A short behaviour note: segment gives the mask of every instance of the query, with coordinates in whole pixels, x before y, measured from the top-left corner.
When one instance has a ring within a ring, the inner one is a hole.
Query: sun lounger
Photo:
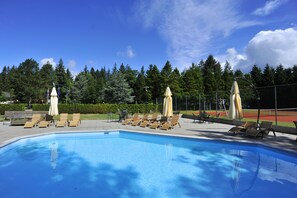
[[[147,120],[149,120],[149,114],[147,113],[143,115],[142,120],[142,121]]]
[[[139,118],[131,122],[131,126],[136,126],[140,124],[142,120]]]
[[[60,118],[56,123],[56,127],[63,127],[67,126],[68,120],[68,113],[62,113],[60,114]]]
[[[276,135],[273,128],[272,127],[272,122],[262,121],[259,128],[254,127],[250,127],[246,130],[245,135],[255,137],[260,137],[264,138],[263,137],[268,135],[271,130],[276,138]]]
[[[171,123],[168,121],[164,123],[160,128],[160,129],[165,130],[171,129],[172,127]]]
[[[168,118],[164,116],[162,116],[160,120],[154,121],[150,126],[151,129],[155,129],[161,127],[162,127],[162,125],[168,121]]]
[[[128,125],[132,123],[134,121],[138,120],[139,118],[139,114],[138,113],[134,113],[133,117],[132,118],[128,118],[123,121],[122,124],[123,125]]]
[[[248,128],[253,127],[255,128],[256,126],[256,122],[248,121],[243,124],[244,125],[232,127],[228,132],[232,132],[234,134],[242,132],[245,132]]]
[[[154,121],[150,126],[151,129],[156,129],[160,126],[160,122],[158,121]]]
[[[181,126],[178,120],[179,120],[179,115],[173,115],[173,116],[170,121],[165,121],[160,128],[160,129],[165,130],[166,130],[174,128],[174,126],[179,125],[180,128]]]
[[[149,126],[150,122],[149,120],[145,120],[140,123],[140,127],[145,127]]]
[[[148,118],[151,123],[155,122],[156,121],[157,121],[159,114],[157,113],[153,113],[151,117],[152,118]]]
[[[40,129],[41,128],[46,128],[50,125],[50,121],[40,121],[38,125]]]
[[[32,118],[31,120],[26,122],[24,126],[24,128],[30,128],[34,127],[38,124],[41,119],[41,114],[34,114],[33,113]]]
[[[148,118],[149,114],[144,114],[142,118],[137,118],[136,120],[132,121],[131,126],[135,126],[140,125],[145,121],[147,121],[145,125],[141,126],[143,127],[147,126],[148,122]]]
[[[175,116],[174,114],[170,122],[171,124],[171,126],[172,128],[177,125],[181,128],[181,126],[179,122],[179,116],[177,113]]]
[[[74,113],[71,121],[69,121],[69,127],[77,127],[81,122],[80,117],[80,113]]]

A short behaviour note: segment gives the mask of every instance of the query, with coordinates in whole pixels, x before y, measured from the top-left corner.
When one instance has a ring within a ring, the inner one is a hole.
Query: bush
[[[26,104],[0,104],[0,114],[3,115],[4,115],[5,111],[24,111],[26,106]]]
[[[58,107],[60,113],[66,113],[73,114],[71,113],[92,114],[102,114],[113,113],[117,113],[123,110],[127,110],[130,113],[135,113],[156,112],[160,112],[161,110],[161,105],[149,104],[59,104]],[[48,104],[33,104],[32,106],[32,110],[37,111],[46,111],[50,108]]]

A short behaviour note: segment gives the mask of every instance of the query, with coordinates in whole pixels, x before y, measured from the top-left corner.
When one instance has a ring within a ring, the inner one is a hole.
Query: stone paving
[[[226,132],[233,126],[219,123],[194,123],[192,119],[180,118],[181,129],[177,126],[170,130],[165,131],[158,129],[143,128],[138,126],[123,125],[115,120],[82,120],[82,124],[77,127],[62,127],[58,128],[54,126],[51,126],[47,128],[41,128],[37,127],[26,129],[22,126],[9,126],[9,122],[0,122],[0,147],[1,147],[22,137],[33,136],[43,134],[67,132],[80,132],[89,131],[112,130],[126,130],[147,133],[169,135],[188,137],[194,138],[207,139],[219,140],[231,142],[236,142],[252,143],[258,145],[266,145],[273,148],[277,148],[297,154],[297,146],[296,135],[293,135],[276,132],[277,137],[274,137],[273,134],[269,134],[269,136],[262,139],[260,138],[252,138],[240,135],[236,135]]]

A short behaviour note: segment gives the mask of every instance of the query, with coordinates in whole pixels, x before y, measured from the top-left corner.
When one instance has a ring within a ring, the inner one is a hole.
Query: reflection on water
[[[56,142],[52,142],[49,146],[51,153],[50,162],[53,169],[55,169],[57,165],[58,151],[58,143]]]
[[[252,152],[242,151],[238,150],[238,153],[234,155],[237,156],[233,161],[233,165],[231,181],[231,185],[233,192],[236,197],[247,196],[252,194],[256,192],[264,192],[270,189],[270,193],[275,197],[278,197],[282,195],[282,191],[291,189],[297,189],[297,166],[296,159],[294,160],[293,158],[290,160],[282,158],[279,156],[268,155],[264,152]],[[278,188],[282,188],[281,192]]]
[[[69,138],[45,138],[37,143],[30,141],[26,144],[16,145],[5,152],[0,153],[0,194],[9,195],[15,193],[14,189],[18,186],[18,192],[29,195],[21,197],[34,197],[31,189],[40,189],[40,193],[49,192],[57,192],[65,194],[56,197],[66,197],[71,193],[81,192],[80,197],[93,197],[99,193],[103,197],[107,197],[105,193],[113,193],[117,190],[129,191],[133,192],[137,187],[141,193],[133,197],[229,197],[296,197],[297,189],[297,158],[260,147],[256,147],[237,144],[228,144],[212,141],[203,141],[142,135],[131,134],[121,134],[124,138],[113,136],[112,133],[98,136],[92,133],[91,137],[80,134],[79,136],[73,135]],[[34,178],[32,183],[28,182],[26,187],[22,189],[26,178]],[[36,184],[41,188],[35,188]],[[50,158],[50,167],[48,163]],[[60,191],[56,189],[61,187]]]

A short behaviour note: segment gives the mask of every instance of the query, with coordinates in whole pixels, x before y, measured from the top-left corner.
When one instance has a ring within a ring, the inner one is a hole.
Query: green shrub
[[[24,111],[26,106],[26,104],[0,104],[0,114],[3,115],[4,115],[5,111]]]
[[[161,105],[149,104],[58,104],[58,109],[60,113],[66,113],[73,114],[71,113],[92,114],[98,114],[117,113],[123,110],[127,110],[131,114],[136,112],[140,113],[151,112],[160,112],[161,110]],[[31,108],[35,111],[46,111],[50,108],[48,104],[33,104]]]

